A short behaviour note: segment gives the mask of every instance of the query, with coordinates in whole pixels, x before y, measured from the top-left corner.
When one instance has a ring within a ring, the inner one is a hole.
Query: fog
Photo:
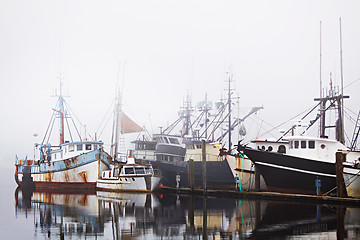
[[[1,118],[0,167],[12,171],[16,155],[22,158],[33,154],[34,142],[41,142],[56,102],[54,95],[61,79],[66,100],[89,133],[94,134],[114,100],[116,86],[119,79],[124,81],[123,98],[123,108],[132,119],[152,133],[157,133],[160,126],[165,127],[177,118],[177,114],[187,94],[191,95],[193,105],[204,99],[206,94],[209,100],[216,101],[225,96],[225,83],[231,70],[235,95],[240,97],[239,103],[244,113],[254,106],[264,106],[255,119],[263,119],[263,127],[273,128],[315,105],[313,99],[319,96],[320,60],[320,25],[321,21],[322,63],[321,73],[324,86],[329,86],[330,72],[335,85],[341,84],[339,17],[342,23],[343,68],[344,92],[351,97],[345,103],[346,107],[355,113],[359,112],[360,67],[360,26],[360,1],[208,1],[142,0],[124,1],[12,1],[0,0],[0,86],[1,90],[0,101]],[[107,129],[100,138],[108,145],[110,140],[110,133]],[[255,133],[261,132],[251,122],[246,122]]]

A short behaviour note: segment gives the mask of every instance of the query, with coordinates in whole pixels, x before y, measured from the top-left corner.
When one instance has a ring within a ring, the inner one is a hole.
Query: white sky
[[[360,78],[360,1],[336,1],[332,0],[316,1],[270,1],[266,0],[250,1],[169,0],[95,1],[68,1],[0,0],[0,107],[1,113],[0,164],[12,169],[16,153],[20,157],[31,156],[34,142],[40,142],[49,121],[56,98],[50,97],[58,86],[59,73],[62,74],[66,92],[71,96],[67,100],[79,119],[88,126],[88,131],[94,132],[108,109],[114,97],[119,62],[126,62],[124,95],[123,99],[128,115],[141,125],[145,125],[150,131],[157,132],[159,126],[165,126],[177,118],[177,113],[188,90],[192,93],[193,104],[203,99],[206,93],[209,99],[216,101],[222,96],[227,69],[232,66],[241,106],[245,108],[264,105],[264,109],[258,114],[261,118],[275,126],[314,105],[313,99],[319,95],[319,25],[322,20],[323,65],[322,72],[325,86],[331,71],[335,83],[339,84],[340,79],[339,54],[339,18],[342,17],[344,82],[346,86]],[[360,80],[344,90],[352,97],[345,104],[355,112],[359,111],[359,100]],[[33,137],[34,132],[40,134],[37,139]],[[111,139],[103,139],[106,143]]]

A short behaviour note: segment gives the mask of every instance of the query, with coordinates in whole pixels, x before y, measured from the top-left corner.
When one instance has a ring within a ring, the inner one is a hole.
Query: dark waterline
[[[360,238],[360,208],[338,206],[334,205],[314,205],[294,203],[254,201],[235,199],[213,198],[206,198],[191,196],[181,196],[169,194],[158,195],[152,194],[140,194],[95,192],[85,193],[65,193],[43,192],[17,189],[12,186],[7,187],[7,197],[1,196],[1,201],[2,212],[7,214],[8,218],[2,217],[2,236],[14,239],[148,239],[265,239],[314,238],[336,239],[338,235],[348,239],[355,239]]]

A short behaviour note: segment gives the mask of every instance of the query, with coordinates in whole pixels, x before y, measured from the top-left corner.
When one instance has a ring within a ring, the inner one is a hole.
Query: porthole
[[[135,178],[132,178],[133,181],[135,181]]]
[[[321,149],[325,149],[326,147],[326,145],[324,144],[322,144],[320,145]]]
[[[270,153],[273,149],[273,147],[271,146],[270,147],[269,145],[268,150]]]

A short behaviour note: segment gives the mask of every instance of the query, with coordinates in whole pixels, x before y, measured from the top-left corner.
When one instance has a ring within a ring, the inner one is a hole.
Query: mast
[[[205,95],[205,139],[207,139],[207,129],[208,123],[207,125],[208,117],[208,113],[209,111],[207,99],[207,92]]]
[[[326,122],[325,121],[325,113],[326,101],[321,101],[320,105],[319,103],[320,110],[319,108],[320,114],[320,123],[319,127],[320,133],[320,138],[324,138],[325,136],[325,126]],[[320,22],[320,52],[319,56],[320,60],[319,69],[320,90],[320,99],[323,99],[323,95],[322,80],[322,31],[321,20]]]
[[[232,146],[231,141],[231,82],[232,74],[229,70],[228,90],[228,122],[229,126],[228,131],[229,151],[231,148],[231,144]]]
[[[62,88],[61,75],[60,78],[60,88],[59,105],[60,123],[59,133],[60,135],[60,145],[65,143],[64,142],[64,101],[62,93]]]
[[[113,160],[117,159],[118,152],[119,138],[121,128],[122,102],[122,96],[124,84],[125,63],[124,63],[122,80],[122,84],[120,88],[118,83],[117,86],[115,96],[115,103],[114,114],[113,135],[111,149]],[[120,65],[119,63],[118,78],[119,80],[120,70]]]
[[[343,120],[344,114],[343,97],[344,99],[343,90],[343,69],[342,50],[342,33],[341,18],[339,18],[340,36],[340,61],[341,79],[341,95],[338,102],[339,106],[339,123],[340,127],[339,132],[339,141],[344,144],[345,144],[344,129],[344,122]]]

